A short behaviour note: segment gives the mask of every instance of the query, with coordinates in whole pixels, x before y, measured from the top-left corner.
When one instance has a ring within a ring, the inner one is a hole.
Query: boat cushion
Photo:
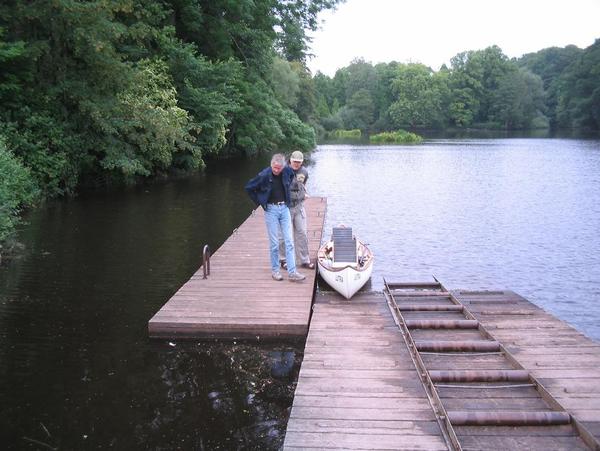
[[[352,228],[344,227],[334,227],[333,229],[332,240],[334,244],[334,262],[337,263],[343,262],[356,263],[356,241],[352,233]]]

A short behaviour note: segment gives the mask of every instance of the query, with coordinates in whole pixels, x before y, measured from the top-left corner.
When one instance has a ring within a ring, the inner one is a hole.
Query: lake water
[[[313,154],[310,168],[311,188],[314,194],[328,197],[327,230],[340,223],[353,226],[355,234],[369,244],[377,258],[372,279],[372,289],[382,290],[383,279],[406,281],[431,281],[433,274],[449,288],[480,289],[511,289],[564,320],[596,340],[600,340],[600,140],[529,139],[490,140],[432,140],[421,146],[377,146],[328,145]]]
[[[0,441],[5,449],[108,449],[276,449],[282,442],[304,343],[217,343],[156,341],[147,339],[146,322],[199,266],[204,243],[216,249],[248,215],[253,207],[243,192],[244,183],[269,162],[268,155],[255,159],[213,164],[201,175],[113,192],[83,194],[75,199],[51,203],[30,213],[19,237],[26,249],[19,258],[0,268]],[[310,194],[329,197],[326,236],[334,225],[344,223],[372,247],[377,259],[370,288],[380,290],[384,280],[425,281],[436,275],[448,288],[485,289],[507,288],[515,291],[600,341],[600,140],[557,139],[492,139],[488,140],[431,140],[420,146],[321,145],[307,160]]]

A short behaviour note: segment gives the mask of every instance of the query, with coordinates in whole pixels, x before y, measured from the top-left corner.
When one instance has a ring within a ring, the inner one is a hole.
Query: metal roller
[[[415,343],[418,351],[431,352],[493,352],[500,351],[500,345],[497,341],[477,340],[470,341],[418,341]]]
[[[447,411],[448,417],[453,426],[532,426],[559,425],[570,424],[571,420],[569,413],[556,411],[542,412],[502,411],[493,412],[489,411]]]
[[[480,323],[476,320],[406,320],[406,326],[410,329],[477,329]]]
[[[387,282],[387,286],[390,290],[401,289],[442,289],[441,284],[436,282],[411,282],[397,283],[392,282],[388,283]]]
[[[435,311],[458,312],[463,312],[463,306],[451,304],[452,305],[420,304],[400,304],[399,307],[400,311]]]
[[[392,292],[394,298],[403,298],[410,297],[408,298],[430,297],[448,299],[452,298],[451,297],[450,293],[437,291],[402,291],[398,292]]]
[[[448,370],[444,371],[440,370],[429,370],[430,379],[434,382],[520,382],[529,381],[529,372],[522,370]]]

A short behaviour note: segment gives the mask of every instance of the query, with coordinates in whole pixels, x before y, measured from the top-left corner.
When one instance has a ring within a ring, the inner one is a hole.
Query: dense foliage
[[[75,192],[80,185],[131,181],[173,170],[200,169],[208,156],[312,148],[316,135],[337,130],[357,130],[363,133],[423,128],[478,127],[513,129],[550,126],[600,128],[600,41],[584,50],[573,47],[547,49],[510,61],[498,47],[460,53],[437,72],[421,64],[386,63],[374,65],[358,59],[331,78],[318,72],[313,78],[307,68],[308,30],[316,30],[318,12],[333,8],[342,0],[112,0],[6,0],[0,3],[0,120],[2,188],[1,222],[7,235],[20,207],[31,202],[38,192],[43,196],[58,196]],[[13,174],[16,182],[7,184],[7,174]]]
[[[15,226],[19,219],[18,215],[22,207],[31,204],[35,199],[37,195],[37,190],[30,173],[28,169],[24,167],[20,160],[16,157],[7,149],[3,139],[0,136],[0,259],[2,254],[2,244],[8,240],[13,232]]]
[[[325,131],[356,128],[368,133],[399,129],[489,128],[510,130],[555,127],[600,130],[600,39],[584,51],[573,46],[546,49],[511,60],[496,45],[482,50],[461,52],[451,59],[450,67],[444,66],[437,72],[419,63],[402,64],[395,62],[373,65],[360,59],[337,71],[333,78],[318,72],[313,78],[316,91],[316,112],[319,123]]]
[[[414,133],[403,130],[397,130],[392,132],[382,132],[375,134],[369,136],[370,142],[378,144],[392,143],[401,144],[418,144],[424,141],[422,137]]]
[[[306,30],[315,29],[317,12],[335,6],[338,0],[277,1],[273,0],[134,0],[102,1],[55,0],[51,2],[9,0],[0,6],[0,130],[48,196],[72,192],[82,180],[131,179],[176,167],[188,169],[203,166],[203,156],[212,153],[253,152],[296,147],[306,149],[314,145],[314,131],[308,124],[313,109],[302,85],[311,80],[305,65],[307,46]]]
[[[347,139],[351,139],[353,140],[362,138],[362,133],[360,129],[345,130],[343,129],[336,129],[325,133],[324,137],[327,139],[340,140]]]
[[[333,8],[339,0],[52,0],[7,0],[0,3],[0,132],[11,151],[9,158],[24,168],[45,197],[72,193],[82,184],[104,184],[110,182],[127,182],[175,169],[191,170],[202,167],[207,155],[245,153],[296,148],[305,150],[314,146],[315,135],[313,126],[314,94],[312,79],[306,67],[307,31],[317,29],[317,15],[321,10]]]

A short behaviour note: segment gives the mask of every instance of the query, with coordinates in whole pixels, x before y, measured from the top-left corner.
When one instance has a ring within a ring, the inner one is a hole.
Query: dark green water
[[[180,342],[148,339],[147,321],[199,266],[204,243],[216,249],[248,215],[253,207],[242,189],[245,182],[269,162],[267,157],[256,160],[213,165],[202,175],[115,192],[86,194],[69,201],[53,202],[29,214],[20,238],[26,249],[19,258],[0,267],[0,441],[3,449],[154,449],[275,449],[281,445],[304,343],[273,343],[269,344]]]

